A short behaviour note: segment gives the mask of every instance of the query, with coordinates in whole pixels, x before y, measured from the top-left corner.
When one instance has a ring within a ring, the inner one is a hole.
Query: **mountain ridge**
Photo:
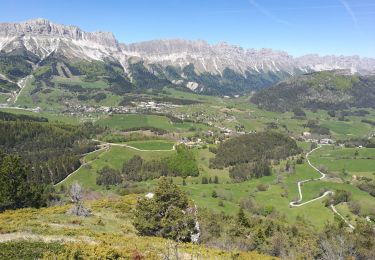
[[[271,86],[276,83],[292,76],[316,71],[348,69],[353,73],[370,74],[375,73],[375,59],[356,56],[322,56],[311,54],[295,57],[286,52],[269,49],[245,49],[239,46],[231,45],[224,42],[212,45],[203,40],[186,40],[182,39],[154,40],[130,44],[120,43],[111,32],[85,32],[76,26],[57,24],[43,18],[39,18],[17,23],[0,23],[0,55],[11,56],[16,52],[21,58],[26,56],[28,60],[35,67],[52,55],[58,59],[65,58],[70,61],[111,61],[121,64],[125,73],[132,80],[132,64],[139,62],[144,71],[158,78],[165,79],[175,85],[182,86],[196,92],[211,94],[227,94],[231,95],[244,93],[261,88]]]
[[[296,68],[306,72],[310,69],[315,70],[350,69],[354,72],[367,72],[365,67],[369,67],[373,71],[375,71],[375,59],[362,57],[356,55],[352,56],[337,56],[333,55],[321,56],[314,54],[308,54],[301,56],[295,57],[284,51],[275,50],[266,48],[258,49],[245,49],[240,46],[232,45],[222,42],[211,45],[203,40],[165,39],[160,39],[128,44],[120,43],[111,32],[86,32],[80,29],[78,26],[58,24],[42,18],[37,18],[18,23],[0,23],[0,37],[23,37],[27,39],[28,36],[52,36],[70,39],[79,45],[79,41],[86,42],[94,42],[112,51],[112,53],[105,53],[109,56],[114,56],[119,59],[118,55],[140,57],[147,61],[153,62],[170,63],[176,61],[185,66],[195,59],[196,68],[198,72],[202,72],[206,71],[220,73],[227,67],[243,73],[247,69],[268,71],[274,71],[285,70],[292,75]],[[1,41],[0,50],[3,50],[6,46],[7,42]],[[103,59],[101,56],[86,55],[92,58]],[[98,46],[91,46],[101,50],[103,49]],[[234,60],[232,63],[228,59]]]

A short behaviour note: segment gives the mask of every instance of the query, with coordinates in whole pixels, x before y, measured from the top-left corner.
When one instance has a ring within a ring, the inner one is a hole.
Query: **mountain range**
[[[64,74],[60,68],[55,70],[62,76],[74,74],[69,64],[80,63],[104,63],[122,69],[121,75],[128,83],[136,86],[168,84],[205,94],[222,95],[231,95],[248,93],[252,91],[271,86],[280,81],[294,76],[318,71],[347,69],[353,74],[357,73],[362,75],[373,74],[375,70],[375,59],[356,56],[322,56],[311,54],[299,57],[294,57],[285,52],[268,49],[248,49],[223,43],[211,45],[201,40],[196,41],[176,39],[170,40],[157,40],[128,44],[120,43],[110,32],[86,32],[75,26],[67,26],[53,23],[45,19],[35,19],[19,23],[0,23],[0,80],[16,82],[29,75],[41,66],[54,63],[56,68],[63,67]],[[144,82],[146,76],[148,82]]]

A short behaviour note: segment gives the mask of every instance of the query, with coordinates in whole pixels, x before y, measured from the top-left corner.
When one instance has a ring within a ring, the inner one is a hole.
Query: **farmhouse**
[[[335,141],[331,139],[327,138],[322,138],[324,139],[321,139],[319,143],[322,144],[331,144],[335,143]]]

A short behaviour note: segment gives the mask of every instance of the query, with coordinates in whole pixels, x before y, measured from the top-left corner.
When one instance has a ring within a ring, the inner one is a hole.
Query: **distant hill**
[[[272,111],[281,111],[279,112],[291,111],[296,108],[319,109],[342,109],[354,107],[363,108],[375,108],[375,76],[352,75],[347,71],[341,69],[336,71],[327,71],[310,73],[295,77],[281,82],[272,87],[260,91],[252,96],[251,101],[260,107]]]

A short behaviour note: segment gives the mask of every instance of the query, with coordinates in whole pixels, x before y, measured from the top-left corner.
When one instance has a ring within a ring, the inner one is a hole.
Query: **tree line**
[[[215,157],[210,160],[210,168],[220,168],[229,167],[230,177],[235,181],[244,181],[253,178],[258,178],[271,175],[271,170],[270,161],[274,160],[277,161],[297,154],[301,152],[301,150],[293,139],[284,134],[271,131],[264,132],[254,133],[237,136],[230,139],[221,144],[216,148],[211,148],[210,151],[215,153]]]
[[[22,115],[7,115],[1,114],[0,121],[0,149],[9,154],[14,153],[20,155],[26,164],[30,165],[32,172],[32,177],[35,182],[44,183],[56,183],[63,179],[70,173],[80,166],[80,158],[82,154],[95,150],[95,143],[90,139],[93,134],[102,131],[90,123],[83,125],[70,125],[59,123],[51,123],[47,122],[42,118],[33,118]],[[1,118],[6,118],[7,121],[1,120]]]
[[[195,157],[194,152],[184,145],[180,145],[176,147],[176,153],[170,156],[157,160],[146,161],[140,155],[135,155],[127,161],[123,163],[123,166],[121,172],[115,169],[106,166],[98,171],[98,176],[96,181],[98,185],[113,185],[120,184],[123,182],[138,182],[158,178],[161,176],[179,176],[185,178],[189,176],[199,176],[199,171]]]

